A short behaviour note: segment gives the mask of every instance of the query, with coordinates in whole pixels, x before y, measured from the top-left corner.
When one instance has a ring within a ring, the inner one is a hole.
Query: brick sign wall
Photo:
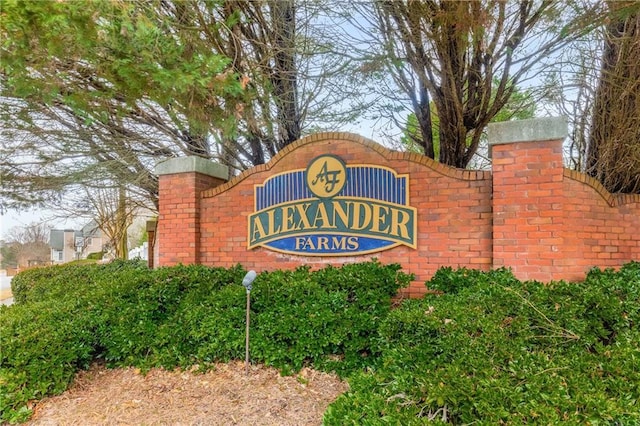
[[[512,140],[511,128],[494,129],[493,171],[454,170],[417,154],[394,152],[360,136],[343,133],[323,133],[309,136],[285,148],[268,163],[251,169],[226,182],[227,170],[198,158],[178,158],[159,165],[160,207],[156,246],[159,266],[181,263],[198,263],[214,266],[230,266],[238,263],[257,271],[291,268],[304,264],[315,266],[378,259],[384,263],[398,263],[418,277],[407,292],[414,297],[426,292],[423,283],[441,266],[463,266],[485,270],[506,265],[521,279],[581,279],[591,266],[618,266],[630,260],[640,260],[640,196],[613,197],[590,178],[562,169],[562,136],[544,120],[507,124],[507,126],[524,126],[527,140]]]

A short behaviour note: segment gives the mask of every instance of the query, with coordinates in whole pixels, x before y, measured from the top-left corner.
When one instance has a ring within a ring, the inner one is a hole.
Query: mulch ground
[[[321,425],[324,411],[335,398],[348,389],[347,384],[339,380],[336,376],[305,368],[294,376],[282,377],[276,369],[255,365],[250,366],[250,373],[246,376],[244,362],[232,362],[227,364],[218,364],[215,369],[205,373],[153,369],[145,375],[135,368],[119,369],[108,369],[100,365],[94,365],[88,371],[80,372],[72,386],[63,394],[40,401],[34,408],[34,415],[27,425],[284,425]]]

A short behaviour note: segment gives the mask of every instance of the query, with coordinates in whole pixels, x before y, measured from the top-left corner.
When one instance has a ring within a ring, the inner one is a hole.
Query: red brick
[[[159,265],[182,263],[204,263],[209,265],[230,266],[238,262],[262,271],[308,263],[314,268],[375,257],[386,263],[397,262],[418,276],[405,293],[415,298],[427,292],[423,284],[441,265],[464,266],[485,269],[501,266],[512,267],[517,277],[524,279],[581,279],[591,266],[617,266],[640,256],[639,232],[640,200],[618,206],[610,205],[588,178],[576,180],[562,170],[562,141],[547,141],[493,146],[494,173],[453,170],[415,155],[393,153],[362,138],[331,133],[312,136],[283,150],[271,163],[243,172],[241,177],[221,186],[225,190],[217,193],[214,188],[222,181],[194,174],[160,176]],[[287,256],[263,249],[247,250],[247,217],[254,209],[254,185],[260,184],[271,175],[293,169],[302,169],[320,152],[330,152],[342,156],[349,162],[379,164],[410,175],[410,204],[418,209],[418,251],[403,246],[354,259]]]

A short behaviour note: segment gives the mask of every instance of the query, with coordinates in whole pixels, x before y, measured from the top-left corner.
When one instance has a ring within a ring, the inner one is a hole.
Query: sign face
[[[342,256],[366,254],[385,250],[402,244],[415,249],[416,234],[416,209],[409,205],[409,176],[399,175],[393,170],[385,167],[364,164],[348,165],[339,157],[332,155],[322,155],[312,160],[305,170],[293,170],[270,177],[254,188],[255,210],[248,218],[248,248],[252,249],[260,246],[279,252],[308,256]]]

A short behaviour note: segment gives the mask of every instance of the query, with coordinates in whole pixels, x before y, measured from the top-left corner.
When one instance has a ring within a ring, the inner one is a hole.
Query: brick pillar
[[[567,132],[566,120],[562,118],[537,119],[490,124],[488,131],[490,150],[493,162],[493,267],[510,267],[520,280],[532,279],[546,281],[561,277],[563,253],[563,149],[562,145]]]
[[[159,257],[157,266],[168,266],[178,264],[199,264],[201,192],[226,182],[228,175],[227,167],[209,161],[200,157],[178,157],[159,163],[156,167],[156,173],[159,177],[159,214],[156,243],[158,247]]]

